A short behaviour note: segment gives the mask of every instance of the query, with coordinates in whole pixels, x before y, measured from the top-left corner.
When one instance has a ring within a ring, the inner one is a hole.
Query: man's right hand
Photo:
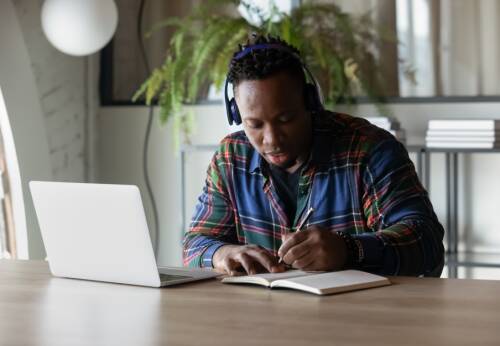
[[[212,261],[213,266],[217,271],[224,272],[232,276],[245,274],[251,275],[262,272],[269,272],[276,273],[285,271],[286,268],[284,264],[279,264],[277,258],[260,246],[254,245],[225,245],[221,247],[214,253]]]

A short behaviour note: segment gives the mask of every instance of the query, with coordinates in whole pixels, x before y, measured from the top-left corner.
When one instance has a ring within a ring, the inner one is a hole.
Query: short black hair
[[[232,83],[234,88],[242,81],[264,79],[275,74],[282,72],[286,72],[295,77],[304,86],[306,82],[306,78],[303,69],[299,50],[278,37],[252,34],[245,45],[239,45],[239,50],[235,52],[229,66],[229,71],[227,76],[228,82]],[[257,49],[238,59],[234,59],[236,55],[249,46],[259,44],[266,44],[266,43],[279,45],[284,47],[284,50],[272,48]]]

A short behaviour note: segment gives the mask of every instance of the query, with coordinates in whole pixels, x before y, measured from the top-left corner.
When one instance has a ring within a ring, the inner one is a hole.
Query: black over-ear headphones
[[[323,109],[321,90],[315,79],[310,71],[300,58],[300,56],[286,47],[279,44],[265,43],[263,44],[256,44],[247,47],[235,55],[232,60],[238,60],[249,54],[251,51],[262,49],[274,49],[286,52],[299,61],[303,69],[305,76],[309,78],[310,82],[306,82],[304,90],[305,96],[306,109],[314,113],[321,112]],[[228,93],[228,79],[226,79],[224,90],[225,98],[225,103],[228,121],[230,125],[240,125],[242,121],[240,113],[234,97],[229,100]]]

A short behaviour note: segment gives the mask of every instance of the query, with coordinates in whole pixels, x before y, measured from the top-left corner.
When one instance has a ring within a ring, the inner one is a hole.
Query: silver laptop
[[[30,181],[30,188],[51,272],[54,276],[157,287],[167,286],[215,277],[219,274],[209,269],[157,267],[140,193],[138,186],[99,184]]]

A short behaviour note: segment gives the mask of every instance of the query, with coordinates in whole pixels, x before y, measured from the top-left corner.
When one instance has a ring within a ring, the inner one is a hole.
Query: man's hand
[[[254,245],[225,245],[221,247],[214,253],[212,262],[215,269],[218,271],[224,272],[232,276],[237,275],[241,275],[243,271],[250,275],[262,272],[274,272],[272,273],[282,272],[286,269],[284,264],[278,264],[277,258],[261,247]]]
[[[290,265],[294,268],[307,271],[328,271],[341,269],[345,266],[347,259],[347,248],[344,241],[335,231],[329,230],[316,226],[312,226],[302,231],[287,234],[283,236],[283,243],[277,254],[282,258],[285,263]]]

